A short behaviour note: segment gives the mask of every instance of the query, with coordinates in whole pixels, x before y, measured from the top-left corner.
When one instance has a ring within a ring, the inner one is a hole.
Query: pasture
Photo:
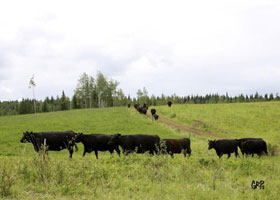
[[[35,153],[32,144],[23,144],[19,142],[24,131],[59,131],[72,130],[76,132],[113,134],[117,133],[126,134],[156,134],[163,138],[179,138],[188,137],[188,133],[181,130],[172,128],[161,122],[152,122],[151,117],[141,115],[133,108],[113,108],[74,110],[69,111],[4,117],[0,117],[0,174],[0,198],[21,199],[156,199],[278,199],[280,188],[280,161],[279,156],[280,132],[280,103],[252,103],[205,105],[172,105],[172,107],[162,106],[155,107],[160,117],[164,117],[187,126],[227,138],[254,137],[261,137],[269,144],[269,156],[243,158],[239,150],[240,157],[236,159],[233,155],[228,160],[225,155],[219,160],[214,150],[208,150],[208,143],[209,135],[203,136],[191,135],[191,142],[192,154],[190,158],[184,158],[183,154],[175,155],[173,159],[168,155],[151,156],[147,153],[143,155],[137,154],[123,155],[119,158],[115,152],[112,156],[109,152],[99,152],[99,160],[96,160],[94,153],[82,157],[83,147],[79,142],[79,151],[73,153],[73,158],[69,159],[67,150],[56,152],[49,151],[48,155]],[[264,181],[264,188],[251,189],[252,181],[260,181]],[[274,157],[270,153],[273,149]]]

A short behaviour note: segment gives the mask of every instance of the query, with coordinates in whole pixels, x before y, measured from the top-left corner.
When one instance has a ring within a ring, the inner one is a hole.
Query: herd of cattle
[[[28,142],[32,144],[36,152],[40,152],[43,148],[48,151],[59,151],[64,149],[68,150],[72,159],[72,157],[74,146],[78,150],[76,143],[82,143],[84,147],[83,157],[87,153],[95,152],[96,157],[98,160],[98,151],[108,151],[112,154],[115,150],[120,157],[120,146],[123,150],[123,154],[127,155],[132,152],[139,153],[143,153],[148,152],[152,155],[157,154],[170,154],[173,158],[173,155],[183,153],[186,158],[187,153],[190,157],[191,153],[190,138],[174,139],[162,139],[157,135],[146,135],[142,134],[132,135],[122,135],[118,133],[114,135],[98,134],[90,134],[76,133],[72,131],[57,132],[45,132],[35,133],[26,131],[23,136],[20,142],[24,143]],[[264,152],[267,156],[267,146],[265,141],[261,138],[243,138],[241,139],[233,139],[211,140],[208,141],[208,149],[215,149],[220,159],[223,154],[227,154],[229,159],[231,153],[235,153],[236,158],[238,155],[238,146],[243,154],[252,155],[252,158],[256,154],[260,157]],[[146,115],[149,107],[145,104],[141,106],[135,103],[134,108],[140,113]],[[156,109],[151,109],[152,119],[158,120],[159,117],[156,113]],[[168,101],[167,105],[171,108],[172,102]],[[128,108],[130,108],[130,104],[128,104]]]
[[[156,154],[167,153],[171,155],[183,153],[186,158],[186,154],[191,155],[190,138],[176,139],[162,139],[157,135],[146,135],[142,134],[132,135],[126,135],[116,134],[112,135],[100,134],[90,134],[76,133],[72,131],[56,132],[45,132],[35,133],[26,131],[20,141],[23,143],[27,142],[32,143],[35,151],[40,152],[44,146],[45,150],[55,151],[59,151],[63,149],[68,149],[71,159],[72,157],[74,147],[78,150],[76,143],[82,143],[84,147],[83,157],[87,153],[95,152],[96,157],[98,160],[98,151],[108,151],[112,154],[115,150],[120,157],[120,151],[119,147],[121,147],[125,156],[132,152],[139,153],[143,153],[148,152],[153,155]],[[267,146],[265,141],[260,138],[244,138],[242,139],[234,139],[212,140],[208,140],[208,149],[214,148],[219,158],[224,154],[228,154],[228,159],[233,152],[237,158],[238,155],[238,146],[243,154],[255,156],[254,154],[261,156],[263,152],[267,155]]]
[[[70,154],[70,158],[72,158],[73,151],[74,147],[78,150],[76,143],[80,143],[80,142],[84,145],[84,149],[83,156],[87,153],[95,152],[96,157],[98,160],[98,151],[108,151],[112,154],[115,150],[120,157],[119,145],[122,149],[124,154],[127,155],[132,152],[141,153],[149,152],[151,155],[162,153],[169,153],[173,158],[173,154],[178,153],[184,153],[184,156],[191,154],[190,142],[190,138],[176,139],[162,139],[157,135],[146,135],[142,134],[132,135],[125,135],[117,134],[113,135],[99,134],[90,134],[76,133],[72,131],[56,132],[42,132],[38,133],[30,132],[26,131],[23,136],[20,142],[24,143],[28,142],[33,144],[34,149],[36,152],[40,152],[44,146],[46,150],[55,151],[59,151],[63,149],[68,149]]]

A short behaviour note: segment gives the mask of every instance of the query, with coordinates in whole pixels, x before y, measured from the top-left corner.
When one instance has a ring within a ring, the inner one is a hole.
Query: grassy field
[[[150,118],[139,114],[132,108],[116,108],[75,110],[60,112],[4,117],[0,117],[0,174],[0,198],[17,199],[167,199],[278,199],[280,188],[280,161],[277,149],[280,144],[279,138],[280,122],[278,121],[280,113],[280,103],[245,103],[241,104],[189,105],[160,106],[156,108],[159,115],[192,127],[229,138],[249,137],[262,137],[270,144],[271,150],[274,145],[275,156],[237,158],[233,156],[228,160],[225,155],[220,161],[213,150],[208,150],[208,137],[192,135],[191,140],[192,154],[190,158],[185,158],[181,155],[175,155],[174,159],[166,155],[155,156],[134,154],[118,157],[117,154],[101,153],[97,161],[93,153],[82,157],[83,147],[79,143],[79,151],[74,153],[72,160],[68,158],[68,152],[64,150],[60,152],[49,152],[48,156],[35,153],[31,144],[23,144],[19,142],[23,132],[30,131],[72,130],[76,132],[113,134],[117,133],[126,134],[156,134],[163,138],[178,138],[187,137],[188,134],[177,129],[173,129],[159,122],[152,122]],[[253,180],[257,181],[264,180],[264,189],[252,189],[251,184]]]

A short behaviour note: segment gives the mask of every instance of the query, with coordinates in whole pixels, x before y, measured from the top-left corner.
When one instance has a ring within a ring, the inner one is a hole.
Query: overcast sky
[[[146,87],[150,95],[173,94],[181,95],[215,93],[234,95],[242,94],[267,93],[280,93],[280,1],[260,0],[247,0],[219,1],[215,0],[175,1],[132,0],[94,1],[37,1],[22,0],[16,1],[0,1],[0,100],[14,100],[24,98],[32,98],[32,90],[27,88],[30,78],[35,74],[35,91],[37,99],[43,99],[47,96],[61,96],[63,89],[67,96],[72,96],[79,77],[83,72],[93,76],[100,70],[106,77],[116,79],[126,95],[136,96],[137,90]]]

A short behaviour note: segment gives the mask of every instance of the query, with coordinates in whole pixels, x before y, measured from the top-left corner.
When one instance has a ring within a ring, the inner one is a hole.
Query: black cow
[[[110,141],[109,144],[113,144],[121,146],[123,150],[123,153],[127,155],[128,154],[132,152],[140,153],[144,153],[148,151],[149,151],[150,154],[158,153],[159,146],[160,142],[160,140],[159,136],[155,135],[145,135],[141,134],[133,135],[127,135],[115,134]]]
[[[235,155],[237,158],[238,154],[238,150],[237,141],[233,139],[223,139],[221,140],[212,140],[214,141],[209,140],[208,143],[209,147],[208,148],[209,150],[213,148],[216,150],[217,155],[218,155],[220,159],[223,154],[228,154],[228,158],[230,157],[231,153],[235,152]]]
[[[136,109],[141,105],[138,104],[134,104],[134,108]]]
[[[155,120],[158,120],[159,116],[156,114],[154,114],[153,117]]]
[[[138,105],[137,110],[140,114],[142,114],[146,115],[147,111],[147,109],[143,107],[139,106]]]
[[[161,152],[163,153],[167,152],[166,153],[170,154],[173,159],[173,154],[179,154],[183,152],[185,158],[187,153],[190,157],[191,153],[190,140],[189,138],[184,138],[182,139],[163,139],[161,142]]]
[[[146,108],[148,111],[148,106],[145,102],[142,107],[142,108]]]
[[[153,115],[156,114],[156,109],[152,108],[151,111],[152,116]]]
[[[107,143],[111,140],[112,136],[113,137],[112,135],[98,134],[87,134],[79,133],[76,139],[76,141],[77,143],[82,142],[84,146],[84,150],[83,155],[84,157],[86,153],[90,153],[93,151],[94,151],[97,159],[98,159],[98,151],[108,151],[112,154],[114,150],[117,151],[117,152],[120,157],[120,151],[118,147],[118,145],[110,144]]]
[[[267,156],[267,146],[265,141],[261,138],[242,138],[240,139],[236,139],[238,145],[242,153],[242,155],[247,154],[245,155],[251,154],[252,156],[253,157],[256,152],[260,157],[263,151]]]
[[[167,101],[169,102],[167,103],[170,108],[172,104],[172,102],[171,101]]]
[[[63,132],[42,132],[38,133],[28,132],[23,133],[23,138],[19,141],[23,143],[29,142],[32,143],[35,151],[38,152],[42,150],[42,146],[46,144],[46,150],[49,151],[60,151],[64,149],[68,150],[70,154],[70,158],[72,158],[73,150],[73,146],[75,146],[77,151],[78,149],[75,143],[75,140],[77,136],[77,134],[72,131],[65,131]]]
[[[131,104],[128,104],[127,107],[130,108],[131,106]]]

